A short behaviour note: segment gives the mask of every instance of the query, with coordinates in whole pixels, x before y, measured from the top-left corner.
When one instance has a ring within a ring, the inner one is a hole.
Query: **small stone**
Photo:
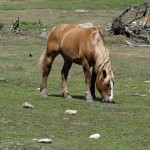
[[[65,114],[74,115],[78,112],[75,110],[67,110],[66,109]]]
[[[23,107],[26,108],[34,108],[34,106],[27,102],[25,102],[24,104],[23,102]]]
[[[36,91],[40,92],[40,88],[37,88]]]
[[[0,78],[0,82],[6,82],[8,81],[3,78]]]
[[[150,81],[146,80],[148,81],[143,81],[146,83],[150,83]]]
[[[97,133],[92,135],[88,138],[93,139],[99,139],[100,138],[100,134]]]
[[[86,10],[76,10],[77,13],[88,13],[90,11]]]

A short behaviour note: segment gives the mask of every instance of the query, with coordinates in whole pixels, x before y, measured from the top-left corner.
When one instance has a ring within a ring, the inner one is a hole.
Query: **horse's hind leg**
[[[69,98],[73,98],[72,97],[69,92],[67,86],[67,79],[69,71],[72,65],[72,62],[68,61],[65,61],[64,59],[64,64],[62,69],[61,72],[61,85],[64,98],[71,99]]]
[[[51,51],[53,52],[46,53],[44,60],[43,66],[42,70],[43,68],[42,73],[42,81],[40,89],[41,95],[43,97],[47,97],[47,90],[46,92],[47,86],[47,79],[52,67],[52,65],[54,58],[58,55],[58,51]]]

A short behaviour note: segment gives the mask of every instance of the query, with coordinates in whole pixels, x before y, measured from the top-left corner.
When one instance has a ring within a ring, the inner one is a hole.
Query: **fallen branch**
[[[144,44],[134,44],[126,40],[125,41],[127,46],[136,47],[150,47],[150,45]]]
[[[127,33],[134,38],[140,39],[144,41],[149,44],[150,44],[150,36],[141,35],[133,32],[129,27],[125,27],[125,31],[127,35]]]

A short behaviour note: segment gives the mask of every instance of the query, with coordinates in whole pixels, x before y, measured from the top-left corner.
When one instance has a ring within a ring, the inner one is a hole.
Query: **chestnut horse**
[[[102,97],[104,102],[113,102],[113,93],[114,75],[111,68],[109,57],[109,51],[106,47],[103,35],[101,31],[98,27],[84,28],[76,25],[68,24],[62,24],[53,28],[48,38],[47,46],[46,50],[41,56],[39,60],[39,64],[42,64],[42,81],[40,89],[42,98],[47,96],[46,88],[47,90],[47,78],[51,70],[53,61],[58,54],[61,54],[64,60],[64,64],[61,73],[61,85],[64,98],[73,98],[67,88],[67,77],[73,62],[77,64],[82,65],[85,77],[86,90],[85,93],[85,99],[88,101],[92,101],[95,97],[95,83],[96,81],[96,86]],[[92,76],[90,71],[90,67],[93,67]]]

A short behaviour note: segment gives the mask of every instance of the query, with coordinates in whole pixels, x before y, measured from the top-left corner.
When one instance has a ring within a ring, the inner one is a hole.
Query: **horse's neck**
[[[101,71],[106,70],[108,79],[112,79],[113,80],[114,79],[114,75],[112,70],[109,58],[109,52],[106,52],[105,55],[100,56],[102,57],[97,57],[95,65],[95,72],[98,73],[103,72]]]
[[[104,50],[97,50],[95,56],[96,56],[95,59],[95,72],[99,72],[97,71],[105,66],[106,68],[106,65],[109,61],[109,52],[107,48],[102,49]]]

